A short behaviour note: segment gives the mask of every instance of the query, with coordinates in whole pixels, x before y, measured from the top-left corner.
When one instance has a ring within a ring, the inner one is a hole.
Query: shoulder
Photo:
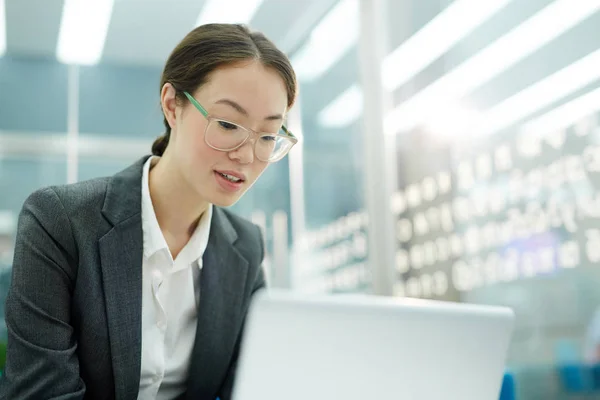
[[[58,202],[64,211],[75,221],[79,221],[87,225],[92,225],[97,221],[89,217],[100,217],[103,208],[111,205],[123,209],[130,213],[139,212],[141,199],[142,169],[147,157],[142,157],[141,159],[114,175],[92,179],[71,184],[51,186],[37,190],[27,200],[25,204],[33,203],[42,205],[48,203],[56,208],[51,201]]]
[[[76,253],[78,232],[90,231],[90,227],[94,227],[93,232],[103,229],[104,225],[101,215],[103,200],[105,196],[108,178],[74,184],[51,186],[44,187],[33,192],[25,201],[22,207],[19,218],[18,236],[29,237],[40,229],[54,241],[58,243],[72,255]]]
[[[89,211],[95,209],[101,209],[106,194],[109,178],[99,178],[72,184],[49,186],[37,190],[30,195],[25,202],[24,208],[35,206],[38,210],[59,212],[62,211],[70,215],[77,215],[77,213]]]

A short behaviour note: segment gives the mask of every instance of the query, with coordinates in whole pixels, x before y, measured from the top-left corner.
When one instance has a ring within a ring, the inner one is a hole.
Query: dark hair
[[[287,91],[288,109],[294,104],[297,90],[297,82],[295,73],[287,56],[260,32],[252,32],[245,25],[231,24],[207,24],[195,28],[178,44],[170,55],[163,71],[160,84],[161,90],[165,83],[171,83],[177,91],[176,98],[180,101],[185,101],[184,91],[192,93],[199,87],[207,82],[210,74],[216,69],[223,66],[249,60],[259,60],[264,66],[272,68],[279,73],[285,84]],[[156,139],[152,146],[152,154],[162,156],[169,142],[171,130],[168,121],[164,117],[165,134]]]

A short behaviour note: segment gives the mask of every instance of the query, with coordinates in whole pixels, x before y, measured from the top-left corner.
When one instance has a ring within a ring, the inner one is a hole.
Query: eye
[[[230,123],[226,121],[219,120],[218,123],[220,127],[226,130],[234,130],[238,128],[238,126],[234,124]]]
[[[261,139],[266,142],[273,141],[275,141],[277,138],[274,136],[262,136]]]

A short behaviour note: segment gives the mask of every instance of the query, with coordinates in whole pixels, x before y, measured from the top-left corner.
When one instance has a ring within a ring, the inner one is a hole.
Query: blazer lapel
[[[248,262],[238,251],[234,245],[237,239],[237,233],[221,209],[214,207],[209,243],[203,257],[203,265],[200,284],[200,296],[197,331],[191,364],[188,391],[188,398],[211,398],[214,394],[214,383],[222,381],[224,377],[218,374],[227,369],[229,363],[228,350],[233,349],[237,340],[243,314],[244,296],[248,279]]]
[[[113,225],[113,229],[100,239],[99,243],[104,291],[104,299],[106,308],[115,387],[115,400],[137,398],[139,389],[141,358],[142,273],[143,251],[143,236],[141,224],[141,191],[142,169],[146,156],[131,167],[114,176],[108,185],[103,214]]]

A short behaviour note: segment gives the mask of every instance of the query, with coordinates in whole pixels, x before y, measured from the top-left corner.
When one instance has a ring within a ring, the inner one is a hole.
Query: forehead
[[[198,90],[198,95],[204,100],[211,104],[225,98],[237,102],[252,114],[263,115],[278,113],[284,113],[287,107],[287,92],[285,84],[278,72],[271,68],[265,67],[258,60],[220,67],[212,72],[207,83]]]

